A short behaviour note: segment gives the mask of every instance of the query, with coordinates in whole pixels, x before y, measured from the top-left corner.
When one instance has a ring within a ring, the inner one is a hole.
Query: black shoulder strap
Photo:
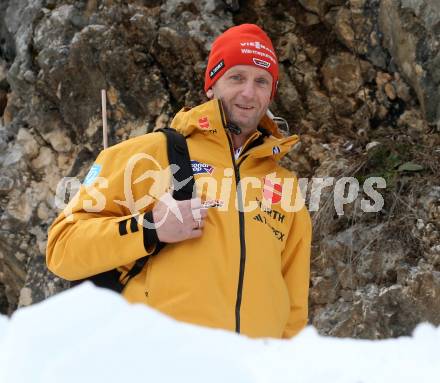
[[[167,146],[168,162],[170,166],[177,165],[177,167],[173,169],[173,198],[177,200],[186,200],[192,198],[195,183],[187,143],[185,137],[174,129],[170,128],[164,128],[156,130],[165,134],[167,142]],[[157,254],[166,244],[159,241],[156,245],[155,251],[149,255],[138,259],[133,266],[124,277],[123,283],[121,291],[129,281],[132,278],[139,274],[151,256]]]
[[[166,135],[168,161],[171,166],[176,164],[173,174],[173,198],[177,200],[186,200],[192,198],[195,183],[187,144],[185,137],[172,128],[164,128],[156,131],[162,132]],[[91,281],[96,285],[100,287],[105,287],[117,292],[121,292],[127,284],[129,280],[139,274],[147,262],[151,255],[157,254],[166,244],[158,241],[154,253],[138,259],[125,276],[123,280],[119,282],[120,273],[115,269],[92,276],[86,279]],[[83,281],[74,281],[70,284],[75,285]]]
[[[157,130],[166,134],[167,140],[167,145],[168,161],[170,165],[177,165],[177,170],[174,174],[173,183],[173,198],[177,200],[186,200],[192,198],[194,186],[194,179],[186,138],[175,130],[171,128],[164,128]]]

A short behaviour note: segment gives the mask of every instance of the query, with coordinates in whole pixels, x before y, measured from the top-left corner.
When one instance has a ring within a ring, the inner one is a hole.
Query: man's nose
[[[253,81],[246,81],[243,85],[241,92],[241,95],[246,98],[251,99],[254,97],[255,93],[255,85]]]

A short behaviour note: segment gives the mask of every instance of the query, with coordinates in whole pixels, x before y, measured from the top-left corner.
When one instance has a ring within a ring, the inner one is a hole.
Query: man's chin
[[[233,123],[233,124],[237,126],[243,131],[249,132],[254,130],[258,127],[258,123],[255,123],[255,121],[251,121],[247,119],[238,119],[234,118],[229,121]]]

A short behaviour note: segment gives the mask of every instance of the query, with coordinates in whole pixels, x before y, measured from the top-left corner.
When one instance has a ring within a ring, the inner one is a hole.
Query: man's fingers
[[[196,209],[200,209],[202,205],[201,203],[201,199],[197,197],[197,198],[190,199],[184,200],[176,200],[179,207],[179,208],[184,209],[189,209],[187,210]]]
[[[207,214],[207,209],[201,207],[201,204],[200,207],[196,208],[193,207],[191,211],[192,213],[192,215],[195,220],[199,220],[205,218],[206,218]]]
[[[192,215],[195,221],[196,220],[204,219],[207,217],[208,213],[208,209],[206,208],[202,208],[198,209],[192,209]]]
[[[202,219],[201,210],[202,209],[192,209],[192,216],[195,221],[201,220]]]
[[[197,238],[201,237],[202,233],[202,230],[200,229],[194,229],[196,230],[192,230],[188,238],[189,239]]]
[[[201,207],[200,212],[202,219],[205,219],[207,217],[208,213],[208,208],[202,208]]]
[[[199,197],[197,197],[189,200],[190,202],[191,209],[200,209],[202,205],[201,200]]]
[[[193,230],[200,229],[202,229],[205,225],[204,221],[202,220],[195,220],[194,223]]]

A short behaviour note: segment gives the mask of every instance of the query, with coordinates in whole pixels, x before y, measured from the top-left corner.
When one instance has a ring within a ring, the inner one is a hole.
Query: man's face
[[[241,128],[243,133],[250,133],[256,129],[261,119],[267,111],[270,101],[272,89],[272,76],[264,69],[248,65],[237,65],[226,71],[221,78],[219,78],[212,88],[212,93],[208,92],[208,97],[213,97],[221,100],[228,120]]]

